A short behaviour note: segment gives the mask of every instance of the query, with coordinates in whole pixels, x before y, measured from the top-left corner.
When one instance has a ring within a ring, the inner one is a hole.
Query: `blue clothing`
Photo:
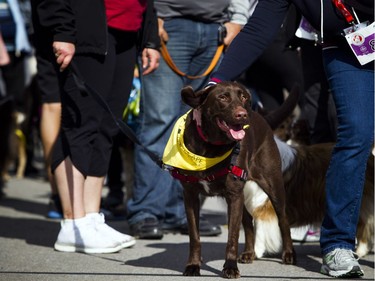
[[[337,143],[334,149],[326,180],[326,215],[322,224],[321,239],[321,249],[323,255],[336,248],[354,249],[356,230],[364,185],[364,178],[367,160],[370,153],[374,139],[374,62],[361,66],[344,40],[339,34],[343,28],[348,26],[341,14],[336,9],[330,0],[315,1],[305,0],[293,0],[291,1],[317,30],[321,30],[320,24],[321,6],[323,2],[323,27],[324,37],[331,47],[324,50],[323,54],[326,73],[335,103],[338,119]],[[286,0],[265,0],[259,2],[252,16],[241,32],[233,41],[216,73],[211,76],[212,81],[226,81],[234,79],[252,64],[273,39],[285,14],[290,1]],[[359,0],[359,4],[363,2],[367,6],[372,7],[372,17],[365,13],[358,16],[361,21],[371,18],[373,21],[373,1]]]
[[[182,103],[180,93],[182,87],[189,84],[195,89],[199,89],[207,83],[208,77],[190,81],[176,74],[161,57],[159,68],[152,73],[141,77],[141,99],[138,130],[137,135],[142,144],[155,153],[161,156],[175,122],[179,117],[189,109]],[[134,224],[148,217],[153,217],[168,224],[177,225],[184,223],[186,219],[181,186],[179,182],[171,177],[168,172],[161,170],[142,149],[135,146],[135,169],[133,195],[128,202],[128,224]],[[217,49],[218,35],[218,24],[214,23],[209,24],[180,18],[164,20],[164,27],[170,37],[167,45],[170,55],[180,70],[191,75],[198,75],[204,72],[210,63]]]
[[[28,37],[25,20],[21,12],[20,7],[18,1],[14,0],[1,0],[0,19],[0,30],[7,48],[8,52],[15,52],[16,56],[20,56],[21,52],[28,54],[32,52],[32,48],[30,43]]]
[[[328,81],[330,85],[337,110],[338,122],[337,142],[333,152],[329,169],[326,178],[326,214],[321,229],[321,243],[322,253],[326,254],[336,248],[355,249],[355,238],[364,184],[367,160],[371,151],[374,137],[374,64],[370,63],[361,67],[349,48],[331,48],[323,51],[324,63]]]

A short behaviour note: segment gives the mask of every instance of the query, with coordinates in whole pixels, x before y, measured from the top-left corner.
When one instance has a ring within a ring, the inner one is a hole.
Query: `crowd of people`
[[[354,254],[356,229],[367,158],[373,146],[374,120],[374,62],[360,63],[341,34],[346,28],[356,24],[358,29],[367,28],[374,18],[374,2],[366,0],[355,1],[325,0],[311,2],[303,0],[283,1],[223,0],[217,1],[99,0],[66,1],[48,0],[1,0],[0,5],[0,68],[5,86],[0,96],[0,106],[7,97],[12,97],[13,112],[38,121],[29,123],[23,130],[33,147],[32,139],[28,138],[32,125],[37,131],[43,146],[44,166],[51,189],[46,215],[50,218],[61,219],[61,227],[54,248],[63,252],[112,253],[134,245],[137,239],[161,239],[166,232],[188,233],[181,184],[153,162],[143,148],[126,140],[113,119],[123,120],[132,88],[138,87],[139,111],[132,126],[139,141],[148,149],[157,155],[161,156],[174,123],[189,108],[181,102],[180,91],[184,85],[191,85],[196,90],[224,81],[239,81],[248,87],[263,110],[271,110],[283,103],[285,91],[289,92],[296,83],[304,90],[299,102],[301,113],[296,121],[308,124],[308,143],[336,142],[326,182],[326,214],[321,229],[320,241],[323,258],[322,273],[331,276],[357,277],[364,275]],[[33,77],[37,83],[36,103],[41,112],[27,110],[25,103],[26,84],[25,65],[27,56],[36,58],[36,73]],[[221,234],[221,227],[200,216],[200,236],[214,236]],[[109,226],[104,220],[117,217],[129,223],[130,234],[123,234]],[[4,173],[7,169],[5,153],[0,153],[0,167]],[[218,60],[210,73],[204,73],[219,52]],[[109,110],[95,100],[97,94],[107,103]],[[108,196],[101,199],[104,184],[108,185]],[[170,55],[176,68],[169,62],[166,53]],[[133,179],[127,182],[125,191],[124,177]],[[0,181],[0,193],[3,186],[3,177]],[[133,77],[137,68],[139,77]]]

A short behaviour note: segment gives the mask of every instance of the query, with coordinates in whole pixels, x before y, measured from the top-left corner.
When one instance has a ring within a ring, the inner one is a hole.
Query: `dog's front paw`
[[[284,264],[296,264],[296,256],[294,251],[284,251],[282,255],[282,260]]]
[[[188,265],[188,267],[187,265],[183,274],[185,276],[200,276],[200,266],[198,265]]]
[[[227,260],[224,265],[222,272],[223,273],[223,277],[226,278],[230,279],[239,278],[241,277],[240,272],[238,269],[236,261],[228,260]]]
[[[248,251],[246,252],[242,252],[239,257],[238,260],[239,263],[243,263],[248,264],[253,262],[254,261],[256,256],[255,257],[255,252],[252,252]]]

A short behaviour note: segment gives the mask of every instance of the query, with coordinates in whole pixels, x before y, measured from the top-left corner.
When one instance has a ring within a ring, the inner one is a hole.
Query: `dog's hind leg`
[[[189,241],[190,245],[189,250],[189,256],[188,261],[183,274],[185,276],[200,276],[201,258],[201,246],[199,232],[199,212],[200,206],[199,193],[193,189],[197,187],[190,187],[192,186],[184,187],[184,200],[189,233]]]
[[[252,263],[255,258],[254,245],[255,241],[254,230],[253,219],[249,212],[247,210],[245,206],[243,209],[243,213],[242,224],[244,229],[245,235],[245,247],[243,251],[240,255],[238,259],[238,262],[243,263]]]

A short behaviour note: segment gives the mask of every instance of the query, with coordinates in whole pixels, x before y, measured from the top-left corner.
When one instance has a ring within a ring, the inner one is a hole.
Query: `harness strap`
[[[227,175],[229,172],[228,168],[223,168],[225,169],[220,170],[215,173],[204,178],[201,178],[190,175],[187,175],[180,172],[180,170],[173,168],[170,170],[171,176],[181,181],[186,182],[193,182],[191,183],[202,181],[206,181],[210,182],[220,177]]]
[[[172,177],[183,182],[195,183],[196,182],[205,181],[210,182],[215,180],[230,173],[234,175],[234,177],[239,179],[242,181],[246,181],[247,177],[247,173],[244,170],[237,166],[230,166],[229,168],[225,168],[218,171],[213,174],[203,178],[196,177],[192,175],[188,175],[184,174],[178,169],[174,168],[170,168],[168,169]]]
[[[192,175],[183,174],[182,170],[169,166],[164,165],[164,169],[168,170],[172,177],[181,181],[193,183],[197,182],[204,181],[210,182],[215,180],[220,177],[224,176],[230,173],[233,174],[235,179],[239,178],[242,182],[247,180],[247,172],[243,169],[233,164],[235,163],[240,150],[240,146],[238,142],[236,145],[232,153],[230,166],[217,171],[209,176],[202,178],[197,177]]]

